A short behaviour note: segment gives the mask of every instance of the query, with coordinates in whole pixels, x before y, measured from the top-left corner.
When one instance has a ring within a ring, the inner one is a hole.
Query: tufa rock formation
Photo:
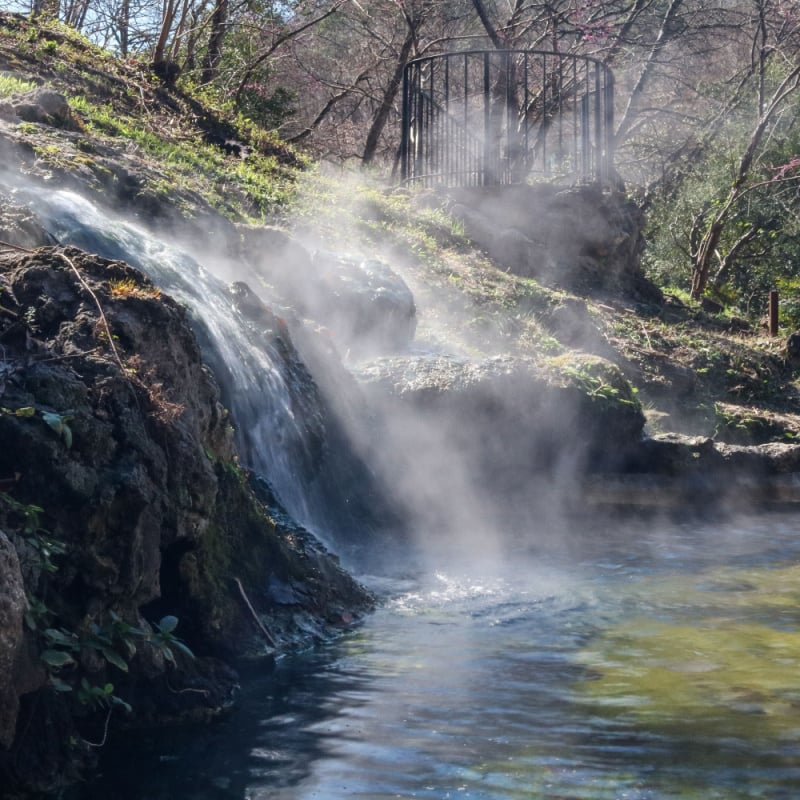
[[[8,248],[0,255],[0,706],[0,785],[42,789],[64,778],[85,753],[83,738],[99,737],[91,710],[130,707],[138,720],[200,717],[220,712],[230,701],[237,677],[219,658],[273,650],[328,635],[350,623],[371,607],[372,599],[302,527],[277,524],[236,461],[229,415],[220,403],[218,386],[203,362],[184,310],[130,266],[69,248],[47,247],[27,252]]]

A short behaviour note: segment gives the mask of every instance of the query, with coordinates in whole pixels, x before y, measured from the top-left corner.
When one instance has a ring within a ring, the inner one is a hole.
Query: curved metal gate
[[[613,105],[613,74],[605,65],[593,58],[542,51],[496,50],[449,53],[416,59],[408,64],[404,73],[401,157],[403,181],[428,186],[473,186],[521,183],[539,177],[563,180],[570,183],[609,182],[612,169]]]

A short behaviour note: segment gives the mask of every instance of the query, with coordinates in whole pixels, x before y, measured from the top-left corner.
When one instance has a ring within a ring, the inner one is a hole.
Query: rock
[[[344,346],[360,354],[394,352],[405,349],[413,339],[416,327],[416,308],[412,294],[405,282],[385,263],[376,259],[362,260],[318,251],[314,257],[314,263],[325,292],[318,300],[317,315],[334,333]]]
[[[795,331],[787,337],[785,347],[788,358],[795,362],[800,361],[800,331]]]
[[[32,248],[55,245],[56,241],[46,230],[33,212],[16,204],[12,194],[0,191],[0,238],[3,242],[25,248]]]
[[[632,202],[620,194],[604,192],[597,186],[580,186],[565,190],[549,185],[515,186],[452,190],[442,200],[453,215],[464,223],[467,235],[480,247],[486,250],[499,267],[525,277],[534,277],[547,285],[583,292],[612,291],[646,302],[660,302],[660,291],[646,279],[641,269],[640,258],[644,246],[642,213]]]
[[[635,449],[641,439],[644,420],[641,409],[618,370],[603,359],[574,355],[568,360],[539,363],[523,358],[502,357],[476,362],[441,356],[402,356],[372,360],[356,371],[370,401],[370,416],[380,420],[373,437],[375,463],[383,464],[388,485],[407,494],[407,505],[425,516],[425,502],[432,511],[420,525],[446,527],[445,515],[465,513],[461,525],[476,525],[475,519],[507,520],[507,526],[529,523],[545,507],[571,501],[566,489],[586,473],[620,467],[629,449]],[[548,502],[541,502],[540,492],[548,494]]]
[[[306,317],[327,328],[342,352],[348,351],[358,356],[404,350],[413,339],[416,328],[416,309],[412,293],[404,281],[386,263],[376,260],[363,260],[322,251],[312,254],[287,232],[274,227],[240,227],[241,241],[240,257],[267,288],[267,292]]]
[[[38,88],[12,101],[11,106],[15,114],[23,121],[48,125],[56,127],[69,129],[73,124],[71,110],[64,95],[47,88]]]
[[[14,740],[19,703],[14,678],[14,666],[23,638],[23,616],[27,606],[23,581],[18,558],[15,549],[4,532],[0,529],[0,747],[8,749]]]
[[[206,662],[212,655],[266,652],[261,627],[281,632],[271,641],[280,648],[306,640],[309,619],[324,636],[338,631],[345,611],[356,618],[372,606],[372,599],[306,531],[276,525],[237,462],[230,417],[220,403],[220,390],[204,362],[185,310],[127,264],[90,255],[74,248],[44,248],[31,252],[0,253],[4,313],[0,315],[3,357],[0,385],[0,478],[13,477],[14,500],[43,507],[41,527],[66,550],[47,573],[41,568],[41,552],[18,545],[19,565],[5,555],[5,539],[0,539],[0,694],[8,689],[6,667],[16,648],[30,676],[42,645],[35,632],[23,632],[23,647],[18,647],[21,581],[28,596],[39,597],[46,577],[50,626],[77,632],[110,625],[114,616],[144,630],[167,614],[179,618],[178,636],[192,648],[199,662],[170,672],[169,687],[164,686],[166,663],[159,649],[139,643],[124,675],[90,647],[66,680],[88,674],[94,686],[111,680],[120,696],[132,691],[145,717],[158,718],[158,692],[170,693],[169,716],[178,719],[207,718],[229,702],[234,673]],[[71,738],[69,698],[43,689],[41,680],[15,685],[26,730],[48,730],[48,714],[64,742]],[[30,762],[32,774],[56,754],[54,737],[41,736],[43,753],[34,753],[29,742],[15,742],[6,759],[0,747],[0,783],[27,782],[15,765]],[[297,589],[291,606],[275,602],[268,592],[270,576]],[[0,523],[15,541],[26,542],[14,526],[21,523],[0,508]],[[12,702],[0,722],[0,734],[6,743],[14,722]],[[202,687],[202,692],[181,692],[183,679],[187,688]],[[108,347],[107,322],[117,351]],[[298,358],[287,341],[286,358]],[[63,761],[52,768],[60,775],[66,768]],[[127,652],[123,643],[114,641],[121,654]],[[55,704],[44,696],[59,695]]]
[[[800,446],[786,443],[773,443],[757,445],[735,445],[716,442],[709,438],[670,433],[644,439],[637,447],[629,450],[627,460],[616,474],[594,475],[585,480],[582,487],[587,507],[612,506],[638,509],[651,508],[691,514],[731,514],[777,504],[800,504]]]

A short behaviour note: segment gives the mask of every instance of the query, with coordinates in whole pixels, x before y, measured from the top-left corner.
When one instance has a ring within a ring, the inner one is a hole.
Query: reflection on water
[[[500,571],[453,574],[444,569],[412,583],[391,582],[385,606],[351,635],[322,649],[280,661],[273,674],[248,676],[237,711],[205,730],[157,732],[145,735],[135,749],[118,743],[107,751],[101,776],[72,797],[130,800],[291,800],[352,798],[575,799],[795,798],[800,781],[800,569],[800,549],[792,518],[774,516],[734,526],[594,535],[555,556],[519,556]]]

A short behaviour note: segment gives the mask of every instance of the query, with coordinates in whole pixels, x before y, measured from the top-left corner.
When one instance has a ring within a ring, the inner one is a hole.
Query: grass
[[[72,29],[50,20],[34,25],[24,18],[4,16],[0,58],[21,75],[36,74],[67,97],[75,119],[87,135],[128,152],[154,173],[146,190],[155,195],[175,195],[179,208],[191,213],[191,206],[204,203],[235,221],[262,222],[276,215],[294,199],[297,173],[308,164],[304,158],[279,140],[273,132],[261,130],[231,109],[229,101],[187,84],[173,90],[162,86],[144,62],[122,61],[100,49]],[[207,140],[210,134],[243,142],[247,158],[233,157]],[[22,78],[2,77],[0,97],[32,88],[37,85]],[[40,157],[55,167],[75,160],[65,154],[58,158],[39,142]],[[19,134],[33,138],[40,131],[21,129]],[[81,163],[96,169],[88,158]]]
[[[14,76],[0,73],[0,99],[9,97],[15,94],[21,94],[32,90],[36,88],[36,82],[21,79]]]

